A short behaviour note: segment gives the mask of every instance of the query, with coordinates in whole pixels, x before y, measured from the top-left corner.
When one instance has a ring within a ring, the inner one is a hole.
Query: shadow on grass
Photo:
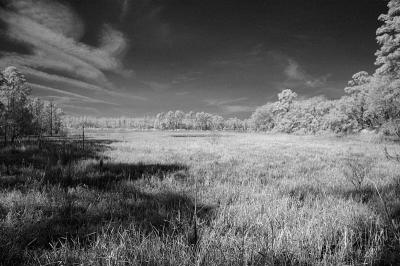
[[[86,139],[84,148],[80,139],[76,138],[49,138],[38,141],[29,141],[21,143],[17,146],[16,145],[0,148],[0,188],[7,188],[11,189],[20,188],[29,181],[44,179],[44,174],[49,173],[54,174],[54,168],[61,168],[84,159],[107,159],[100,154],[110,148],[108,145],[116,141],[110,140]]]
[[[64,178],[65,181],[64,186],[74,187],[78,185],[82,185],[100,190],[108,190],[114,183],[124,180],[135,180],[141,178],[147,178],[154,177],[162,179],[168,175],[180,171],[186,172],[188,170],[187,166],[180,164],[147,164],[139,163],[135,164],[117,163],[106,163],[102,165],[98,164],[92,164],[88,165],[83,173],[77,173],[78,178]]]
[[[25,251],[41,252],[68,243],[73,245],[79,243],[80,248],[92,245],[95,241],[98,234],[102,232],[105,228],[117,230],[121,228],[132,228],[132,225],[145,236],[150,233],[156,233],[162,235],[174,235],[181,234],[186,235],[189,243],[194,213],[194,200],[184,195],[168,192],[152,194],[132,190],[109,200],[107,207],[102,208],[98,205],[93,209],[77,205],[72,198],[69,204],[65,204],[60,208],[52,208],[37,210],[49,214],[49,217],[37,221],[22,223],[12,227],[0,227],[0,232],[3,236],[0,240],[0,260],[7,265],[18,265],[26,262]],[[202,222],[210,222],[213,216],[213,207],[198,204],[197,218]]]
[[[106,228],[127,228],[132,225],[144,234],[155,233],[171,235],[180,234],[188,235],[193,225],[194,200],[186,195],[172,192],[144,192],[137,189],[132,181],[143,178],[162,178],[175,173],[187,173],[187,166],[179,164],[133,164],[104,162],[99,153],[105,150],[110,141],[95,141],[87,144],[87,153],[83,154],[74,152],[66,163],[62,163],[62,153],[66,150],[64,141],[56,141],[42,144],[41,148],[32,146],[24,149],[3,150],[0,157],[6,159],[8,164],[15,168],[8,169],[12,175],[0,177],[0,185],[4,192],[20,191],[21,186],[29,192],[32,188],[49,202],[54,201],[54,203],[39,204],[35,203],[29,204],[23,201],[13,203],[12,207],[0,204],[0,265],[19,265],[27,262],[27,252],[35,252],[39,254],[44,250],[66,243],[78,243],[82,247],[91,245],[99,234]],[[214,207],[197,204],[197,217],[203,223],[211,222]],[[78,162],[83,159],[93,159],[71,166],[70,162]],[[26,175],[21,168],[29,166]],[[48,159],[51,152],[56,159]],[[80,143],[71,143],[71,149]]]
[[[34,168],[43,168],[49,165],[53,165],[57,163],[64,165],[76,161],[83,159],[95,159],[99,158],[99,154],[109,148],[108,145],[117,141],[111,140],[87,139],[86,138],[84,146],[80,139],[76,138],[51,138],[33,142],[22,143],[17,146],[13,146],[5,147],[0,149],[0,160],[3,172],[13,170],[13,167],[24,167],[31,166]]]

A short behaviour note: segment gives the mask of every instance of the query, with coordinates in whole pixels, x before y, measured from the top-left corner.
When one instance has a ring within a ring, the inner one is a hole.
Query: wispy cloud
[[[42,25],[44,25],[54,32],[57,32],[69,38],[78,39],[83,35],[85,27],[80,17],[70,9],[67,5],[59,3],[56,1],[30,0],[5,0],[6,3],[15,11],[22,16],[30,19]]]
[[[55,83],[65,86],[69,88],[73,87],[85,90],[85,91],[102,92],[108,94],[112,94],[113,92],[111,91],[90,83],[85,82],[77,79],[69,78],[64,76],[53,74],[49,74],[49,73],[32,68],[23,66],[20,66],[20,70],[24,73],[32,77],[37,78],[44,82]]]
[[[144,0],[136,0],[132,2],[132,6],[131,10],[135,18],[132,26],[135,31],[137,38],[135,44],[136,47],[140,47],[145,46],[146,48],[150,47],[160,49],[165,49],[166,46],[171,46],[174,41],[174,33],[170,23],[166,22],[162,17],[162,12],[164,11],[165,7],[164,1]]]
[[[23,73],[36,80],[40,80],[44,84],[36,84],[37,89],[39,85],[49,88],[54,84],[60,84],[52,91],[59,92],[57,87],[65,87],[68,95],[68,88],[77,88],[83,91],[92,91],[116,97],[127,97],[126,93],[120,92],[107,77],[106,72],[112,72],[125,76],[131,75],[132,71],[125,69],[121,63],[120,58],[128,47],[128,42],[123,33],[105,23],[99,41],[100,45],[94,48],[79,41],[85,30],[85,26],[80,18],[69,5],[57,1],[37,0],[8,0],[8,9],[0,8],[0,19],[7,25],[6,36],[9,40],[26,45],[30,50],[30,54],[6,53],[0,53],[0,68],[10,65],[18,66]],[[128,8],[128,1],[124,1],[124,11]],[[89,102],[90,98],[80,98]],[[143,98],[134,96],[135,100]]]
[[[225,99],[205,99],[204,102],[209,106],[211,106],[219,108],[224,114],[231,114],[249,112],[254,111],[255,107],[256,106],[245,105],[247,104],[240,104],[243,102],[248,100],[248,98],[246,97],[239,97],[241,98]]]
[[[163,93],[167,91],[179,88],[182,89],[183,86],[188,85],[188,83],[195,81],[199,79],[203,73],[204,72],[196,71],[188,71],[181,73],[177,74],[170,79],[159,80],[142,80],[141,83],[146,86],[153,91],[159,93]],[[186,89],[183,94],[181,93],[183,92],[175,92],[176,95],[185,95],[186,93]]]
[[[249,112],[253,112],[256,108],[255,106],[239,105],[226,105],[221,107],[224,113],[227,114],[244,113]]]
[[[306,83],[309,87],[313,88],[317,88],[322,87],[326,85],[328,81],[331,76],[331,74],[327,74],[310,80],[307,80]]]
[[[176,92],[176,95],[179,96],[184,96],[190,94],[190,92],[188,91],[179,91],[181,92]]]
[[[103,29],[103,32],[101,38],[102,43],[101,44],[101,50],[112,56],[117,56],[126,51],[128,44],[126,39],[122,32],[119,31],[115,29],[110,25],[106,24]],[[121,64],[118,61],[117,65]]]
[[[262,43],[261,43],[250,46],[245,50],[240,49],[240,51],[227,51],[225,55],[217,59],[213,59],[209,62],[211,66],[220,67],[228,67],[245,68],[255,66],[264,63],[268,58],[269,60],[269,55]]]
[[[284,70],[285,75],[290,79],[295,80],[302,80],[306,79],[306,75],[297,62],[291,59],[288,59],[288,64]]]
[[[102,112],[98,111],[100,110],[94,107],[82,106],[75,104],[68,104],[66,103],[62,105],[67,112],[68,110],[68,114],[76,115],[80,115],[82,113],[94,115],[102,115]]]
[[[301,85],[311,88],[318,88],[323,86],[327,84],[328,79],[332,75],[328,74],[322,76],[316,77],[309,74],[299,65],[299,63],[294,60],[289,58],[288,60],[287,58],[287,64],[284,70],[284,73],[287,78],[285,82],[286,84]]]
[[[203,73],[200,71],[190,71],[188,72],[179,74],[175,77],[174,78],[171,83],[173,84],[177,84],[186,83],[193,81],[198,80]]]
[[[245,101],[249,98],[245,97],[239,97],[241,98],[227,99],[206,99],[204,100],[208,105],[213,106],[221,106],[236,103]]]
[[[95,99],[79,94],[66,91],[38,84],[28,82],[27,85],[31,87],[32,89],[55,93],[58,94],[65,95],[69,96],[68,99],[74,98],[83,102],[90,103],[97,103],[113,105],[118,105],[115,103],[113,103],[101,100]]]
[[[73,60],[79,59],[79,60],[100,70],[118,70],[121,66],[119,60],[105,48],[109,48],[108,45],[98,48],[91,47],[77,41],[51,29],[51,25],[44,25],[28,17],[12,11],[6,11],[0,8],[0,17],[8,26],[7,34],[10,39],[32,46],[36,52],[40,51],[45,53],[49,51],[52,56],[55,49],[65,55],[68,55]],[[105,33],[109,34],[110,30],[106,28]],[[104,39],[108,39],[107,36],[103,36]]]
[[[120,20],[123,20],[125,18],[130,7],[130,0],[120,0],[121,2],[121,11]]]
[[[171,84],[168,82],[149,81],[142,81],[143,84],[147,86],[152,90],[159,93],[164,92],[171,88]]]

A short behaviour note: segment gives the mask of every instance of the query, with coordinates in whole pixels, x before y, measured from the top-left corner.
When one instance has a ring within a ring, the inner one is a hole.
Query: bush
[[[393,119],[395,120],[390,120],[382,125],[381,130],[380,130],[384,135],[389,136],[395,136],[395,137],[400,139],[400,119]]]
[[[361,190],[365,178],[371,170],[373,166],[373,162],[372,158],[368,157],[351,157],[353,158],[348,158],[344,161],[343,170],[344,175],[347,180],[351,183],[352,183],[356,190]]]

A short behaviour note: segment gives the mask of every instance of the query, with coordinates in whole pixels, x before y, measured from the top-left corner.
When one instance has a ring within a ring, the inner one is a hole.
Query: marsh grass
[[[400,242],[399,238],[400,208],[399,163],[386,159],[383,146],[395,149],[396,144],[364,142],[358,139],[254,134],[218,134],[216,144],[212,140],[213,136],[198,137],[175,137],[174,133],[158,132],[136,132],[124,133],[124,142],[112,141],[122,138],[122,133],[107,132],[108,139],[100,140],[101,132],[89,137],[85,154],[80,152],[79,140],[67,139],[42,142],[40,149],[36,143],[0,150],[0,179],[0,265],[250,265],[358,265],[362,264],[395,265],[399,263]]]

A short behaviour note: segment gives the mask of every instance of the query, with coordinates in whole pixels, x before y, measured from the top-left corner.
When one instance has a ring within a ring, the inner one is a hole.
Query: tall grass
[[[0,201],[0,261],[5,265],[27,264],[50,265],[327,265],[393,264],[399,263],[400,242],[398,238],[400,218],[399,163],[386,159],[383,145],[395,150],[397,145],[389,143],[372,143],[354,139],[276,135],[240,134],[177,137],[165,132],[137,132],[124,135],[125,142],[109,141],[122,138],[121,134],[109,133],[109,140],[93,142],[84,158],[70,154],[76,159],[63,161],[58,158],[65,151],[61,142],[52,162],[48,162],[48,151],[40,151],[34,146],[18,152],[18,158],[25,158],[9,166],[9,172],[2,166]],[[11,151],[2,151],[3,159]]]

